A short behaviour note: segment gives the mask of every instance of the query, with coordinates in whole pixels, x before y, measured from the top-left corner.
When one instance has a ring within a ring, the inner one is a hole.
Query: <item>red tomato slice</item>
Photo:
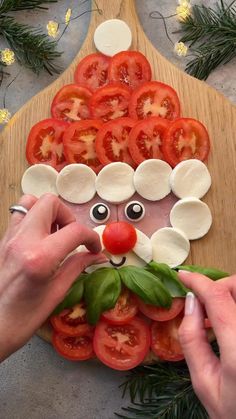
[[[98,158],[96,154],[95,147],[95,141],[98,130],[102,127],[102,122],[98,120],[86,120],[72,123],[66,131],[63,138],[64,150],[65,156],[68,163],[81,163],[90,166],[97,174],[102,167],[102,165]]]
[[[66,165],[66,159],[65,159],[63,143],[62,141],[64,133],[69,124],[64,121],[61,121],[53,119],[46,119],[39,122],[31,128],[28,138],[26,146],[26,156],[27,160],[31,165],[39,163],[48,164],[53,167],[59,171]]]
[[[151,348],[155,355],[156,355],[161,359],[168,361],[178,361],[184,359],[184,356],[179,342],[178,335],[178,330],[183,318],[183,314],[182,312],[176,317],[168,321],[164,322],[153,322],[151,328]]]
[[[78,361],[87,360],[94,357],[93,344],[93,333],[89,332],[84,334],[80,336],[70,336],[60,333],[54,332],[52,338],[52,343],[56,351],[62,356],[67,359],[74,361]]]
[[[112,324],[116,324],[121,325],[128,322],[137,314],[138,310],[138,306],[135,298],[128,289],[124,289],[118,299],[114,308],[107,311],[103,312],[102,317],[103,318],[108,322]]]
[[[74,79],[76,83],[84,85],[88,87],[92,91],[96,90],[96,89],[105,85],[108,83],[108,68],[111,58],[102,54],[98,53],[93,53],[83,58],[79,63],[75,71]]]
[[[51,113],[54,118],[63,120],[71,122],[78,121],[82,119],[90,119],[90,113],[88,104],[91,97],[92,93],[87,87],[81,86],[74,84],[69,84],[71,85],[66,85],[61,88],[54,98],[51,107]]]
[[[121,84],[116,83],[112,84],[109,84],[97,90],[93,95],[90,101],[90,109],[92,117],[96,119],[101,119],[105,122],[121,117],[128,116],[128,109],[131,92],[129,88]]]
[[[170,86],[160,82],[155,81],[151,81],[143,84],[133,92],[131,98],[129,107],[129,111],[130,117],[138,119],[143,119],[147,118],[151,116],[158,116],[170,120],[174,120],[180,116],[180,104],[179,99],[175,90]]]
[[[97,155],[101,163],[105,165],[117,161],[121,161],[126,163],[134,167],[134,162],[132,159],[128,149],[128,143],[129,135],[131,128],[135,125],[135,121],[127,117],[123,118],[118,118],[103,125],[99,131],[96,137],[95,146]]]
[[[137,240],[137,234],[135,229],[132,225],[127,222],[123,221],[117,222],[112,222],[106,225],[104,230],[102,236],[103,243],[107,251],[114,255],[120,254],[124,254],[128,252],[133,249]]]
[[[97,357],[106,365],[117,370],[128,370],[137,366],[143,361],[149,349],[150,343],[150,334],[148,326],[142,319],[135,317],[127,323],[123,325],[113,325],[101,320],[95,328],[94,341],[94,350]]]
[[[185,299],[183,298],[173,298],[171,307],[168,309],[147,304],[144,303],[143,300],[138,297],[137,296],[138,306],[139,310],[146,316],[151,319],[157,321],[166,321],[170,320],[174,318],[183,310],[185,303]]]
[[[82,336],[88,332],[92,332],[93,328],[87,323],[86,316],[86,312],[85,305],[82,301],[82,303],[76,304],[74,307],[63,310],[60,314],[52,316],[50,320],[53,327],[57,332],[70,336]]]
[[[109,67],[108,74],[110,81],[119,82],[128,86],[134,89],[141,85],[143,83],[151,80],[152,73],[150,64],[146,58],[143,54],[137,51],[124,51],[118,53],[112,57]]]
[[[171,124],[168,120],[158,117],[151,117],[137,123],[132,129],[129,135],[129,140],[128,145],[131,156],[137,165],[148,159],[163,159],[162,146],[164,134],[167,128]]]
[[[202,123],[194,119],[188,118],[180,118],[170,124],[169,128],[165,131],[163,146],[162,148],[165,159],[172,167],[176,166],[179,162],[188,159],[198,159],[204,161],[207,157],[209,153],[210,147],[210,142],[208,133],[206,129]]]

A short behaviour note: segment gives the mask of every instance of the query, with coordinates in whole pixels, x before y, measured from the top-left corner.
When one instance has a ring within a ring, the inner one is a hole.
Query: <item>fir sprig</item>
[[[37,74],[43,69],[47,70],[49,74],[59,73],[61,69],[54,61],[61,56],[61,52],[56,51],[57,45],[56,41],[49,40],[46,34],[42,33],[40,29],[35,29],[27,25],[16,22],[13,17],[0,17],[0,36],[2,35],[8,43],[11,48],[14,52],[20,64],[32,70]]]
[[[47,7],[44,7],[43,4],[54,3],[58,2],[56,1],[58,0],[1,0],[0,3],[0,14],[16,11],[22,10],[39,9],[47,9]]]
[[[207,79],[212,70],[221,64],[225,64],[236,56],[236,7],[234,6],[235,0],[228,6],[226,6],[223,0],[220,0],[215,9],[209,8],[203,5],[200,6],[196,5],[192,7],[192,14],[183,21],[181,23],[181,27],[180,31],[183,35],[180,40],[182,42],[190,42],[191,54],[194,58],[187,63],[186,70],[188,73],[200,79]]]
[[[128,392],[132,403],[130,406],[122,408],[123,413],[116,413],[116,416],[123,419],[200,419],[204,419],[208,418],[208,414],[195,394],[192,386],[188,368],[186,362],[182,361],[174,363],[168,362],[156,364],[152,366],[143,366],[135,368],[128,377],[126,382],[122,385],[123,389],[123,396]],[[212,345],[214,352],[219,356],[219,351],[216,341]]]

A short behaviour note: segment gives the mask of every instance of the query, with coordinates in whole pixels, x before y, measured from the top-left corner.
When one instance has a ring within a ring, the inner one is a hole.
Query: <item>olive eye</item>
[[[125,208],[125,214],[127,218],[131,221],[139,221],[144,217],[145,213],[145,208],[143,204],[141,202],[137,201],[132,201],[127,204]]]
[[[102,203],[98,203],[94,205],[93,205],[90,210],[90,216],[91,220],[97,223],[103,223],[107,221],[109,219],[110,215],[110,210],[108,206],[106,204]]]

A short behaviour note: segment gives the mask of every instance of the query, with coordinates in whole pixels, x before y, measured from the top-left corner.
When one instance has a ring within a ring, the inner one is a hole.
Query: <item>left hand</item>
[[[29,195],[23,196],[19,203],[29,210],[26,216],[15,211],[11,217],[10,225],[0,245],[0,361],[24,344],[47,318],[59,302],[61,302],[76,277],[90,264],[104,263],[106,259],[104,255],[100,253],[101,249],[100,240],[97,233],[78,223],[71,211],[60,199],[51,194],[47,194],[38,199]],[[85,245],[89,252],[75,254],[64,260],[67,256],[81,244]],[[59,230],[55,231],[55,225],[59,225]]]

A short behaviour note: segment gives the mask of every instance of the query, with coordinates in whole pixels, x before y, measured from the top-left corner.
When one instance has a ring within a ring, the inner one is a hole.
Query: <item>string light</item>
[[[179,5],[178,7],[177,5],[176,12],[177,18],[181,21],[183,21],[187,19],[191,14],[191,5],[188,1],[184,0],[180,0]]]
[[[183,42],[176,42],[174,46],[174,51],[177,55],[181,57],[182,56],[186,56],[187,54],[188,48],[187,44],[186,46]]]
[[[7,110],[9,109],[3,108],[1,109],[0,110],[0,124],[5,124],[9,122],[11,118],[11,113]]]
[[[47,31],[49,36],[53,38],[56,38],[57,37],[58,33],[59,24],[55,21],[49,21],[47,25]]]
[[[13,51],[7,48],[1,51],[1,60],[4,64],[8,66],[13,64],[15,61],[15,55]]]
[[[68,25],[70,21],[72,13],[72,9],[70,8],[68,8],[66,13],[65,16],[65,24]]]

